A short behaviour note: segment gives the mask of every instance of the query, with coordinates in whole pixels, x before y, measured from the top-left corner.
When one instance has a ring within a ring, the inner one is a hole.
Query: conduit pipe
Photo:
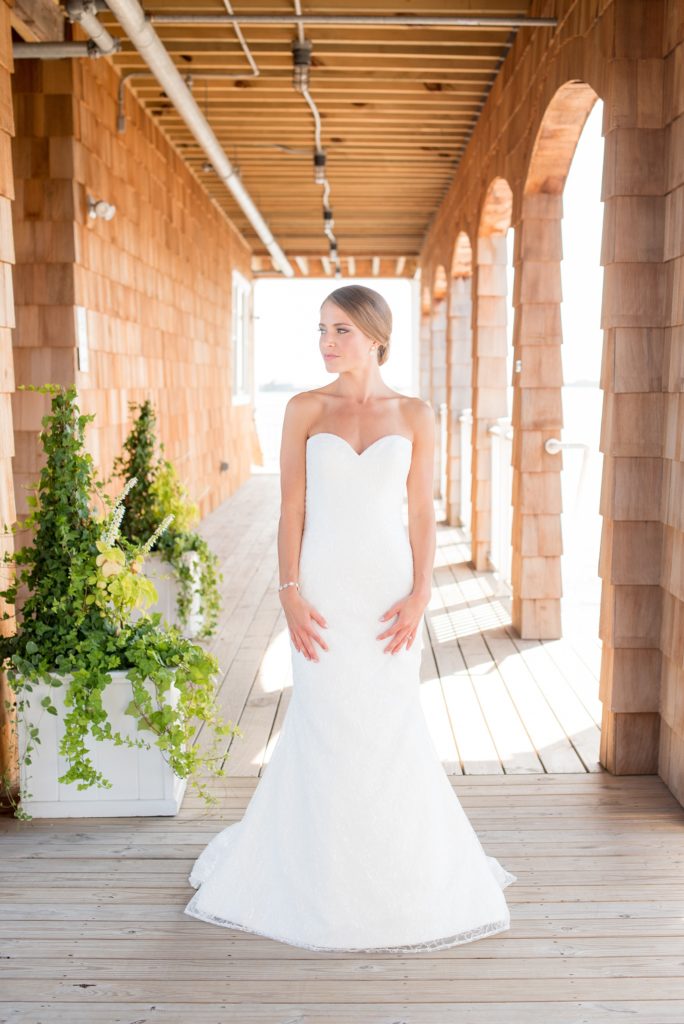
[[[79,58],[97,58],[104,55],[95,42],[90,39],[86,41],[44,42],[24,42],[14,41],[12,45],[12,55],[16,59],[36,58],[40,59]]]
[[[523,14],[497,16],[479,15],[408,15],[402,14],[380,15],[337,15],[309,13],[305,15],[300,10],[294,14],[273,13],[236,15],[231,12],[228,16],[219,14],[150,14],[149,19],[153,22],[170,24],[192,22],[199,24],[218,24],[237,21],[254,24],[310,24],[417,25],[488,28],[497,29],[504,27],[555,27],[558,22],[558,17],[529,17]],[[97,10],[108,11],[108,0],[93,0]]]
[[[275,266],[287,277],[295,277],[295,272],[254,202],[242,183],[240,178],[159,37],[147,18],[138,0],[108,0],[108,7],[142,57],[204,151],[219,177],[230,190],[272,257]]]
[[[317,106],[309,90],[309,72],[311,64],[312,43],[306,40],[303,25],[297,24],[297,40],[293,40],[292,47],[294,62],[293,84],[295,89],[303,95],[312,112],[314,121],[314,181],[323,186],[323,206],[324,232],[329,242],[329,255],[335,266],[334,275],[337,279],[342,276],[336,237],[333,230],[334,224],[333,212],[330,206],[330,183],[326,171],[326,155],[322,142],[321,119]],[[296,14],[301,15],[301,0],[294,0]]]
[[[67,0],[66,9],[70,20],[79,24],[84,31],[98,47],[102,54],[108,55],[120,49],[120,40],[115,39],[97,18],[97,9],[92,0]]]
[[[42,59],[98,57],[120,51],[121,41],[111,35],[96,17],[97,6],[92,0],[68,0],[66,7],[69,19],[80,24],[84,31],[90,37],[86,42],[75,41],[36,42],[32,43],[22,42],[14,42],[12,50],[14,58],[38,58]]]
[[[405,26],[454,27],[489,29],[539,27],[555,27],[558,22],[557,17],[528,17],[524,15],[503,16],[419,15],[359,15],[301,14],[197,14],[189,13],[157,14],[151,13],[148,18],[156,24],[175,25],[185,24],[208,25],[229,24],[238,21],[243,24],[318,25]]]

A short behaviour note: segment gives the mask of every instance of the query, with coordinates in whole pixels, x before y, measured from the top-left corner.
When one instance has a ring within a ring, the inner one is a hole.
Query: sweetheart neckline
[[[413,448],[413,441],[404,435],[397,433],[391,433],[383,435],[374,441],[360,452],[357,452],[355,448],[342,436],[332,432],[323,431],[320,431],[308,436],[306,443],[313,438],[321,435],[333,437],[337,438],[344,443],[357,458],[360,458],[381,441],[391,437],[401,438],[409,443]]]

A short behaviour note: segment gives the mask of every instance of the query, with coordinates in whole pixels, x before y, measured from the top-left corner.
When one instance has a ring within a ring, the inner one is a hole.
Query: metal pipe
[[[252,73],[250,75],[242,77],[255,78],[259,76],[260,72],[239,25],[237,21],[233,21],[233,25],[235,32],[244,54],[250,66]],[[231,5],[230,0],[223,0],[224,4],[229,15],[234,17],[234,13]],[[236,78],[238,73],[234,73]]]
[[[334,277],[341,277],[341,267],[337,245],[337,240],[333,230],[334,218],[330,203],[331,186],[326,171],[327,158],[323,147],[321,121],[319,110],[309,90],[309,73],[311,65],[311,56],[312,44],[306,39],[303,26],[299,24],[297,30],[298,38],[292,44],[294,63],[293,86],[305,99],[312,113],[314,122],[314,181],[323,186],[323,231],[328,239],[330,258],[335,264]],[[301,12],[301,0],[294,0],[295,11],[298,16]]]
[[[12,42],[12,54],[14,59],[36,58],[43,59],[76,58],[96,58],[104,55],[93,40],[62,42]]]
[[[93,0],[67,0],[66,9],[69,19],[73,22],[77,22],[83,30],[98,47],[102,54],[110,54],[119,51],[121,44],[120,40],[114,38],[102,23],[97,19],[97,8]]]
[[[272,234],[266,222],[242,183],[240,178],[163,44],[157,35],[137,0],[108,0],[108,8],[115,17],[182,117],[195,138],[203,149],[221,179],[230,190],[272,257],[275,265],[286,277],[294,277],[296,273]]]
[[[242,14],[238,15],[206,14],[148,14],[151,23],[171,25],[192,24],[216,25],[238,21],[242,24],[303,24],[348,24],[366,26],[378,25],[383,26],[423,26],[498,29],[502,28],[555,27],[559,20],[554,17],[536,17],[514,16],[494,17],[476,16],[380,15],[279,14]]]

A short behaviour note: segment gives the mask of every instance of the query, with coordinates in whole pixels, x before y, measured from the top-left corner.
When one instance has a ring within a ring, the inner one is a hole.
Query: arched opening
[[[572,635],[574,644],[581,643],[583,655],[598,679],[600,665],[599,619],[601,587],[599,560],[601,532],[600,497],[603,457],[600,447],[602,396],[600,386],[603,339],[601,327],[601,304],[603,281],[601,254],[602,209],[600,168],[603,162],[603,139],[601,133],[603,103],[598,100],[586,121],[576,147],[563,192],[561,284],[562,370],[562,442],[567,446],[562,450],[561,487],[562,508],[561,517],[562,550],[561,563],[561,623],[564,636]]]
[[[513,486],[514,490],[512,583],[513,587],[513,623],[523,638],[550,639],[561,636],[561,508],[561,451],[558,447],[563,423],[562,403],[561,320],[561,282],[563,191],[576,145],[597,95],[587,83],[569,81],[556,92],[541,122],[530,159],[521,208],[521,237],[516,256],[517,281],[515,331]]]

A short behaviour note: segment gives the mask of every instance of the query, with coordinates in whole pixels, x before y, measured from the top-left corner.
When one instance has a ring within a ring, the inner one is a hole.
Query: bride
[[[286,407],[281,444],[281,511],[278,536],[279,593],[289,632],[293,674],[292,697],[272,756],[241,820],[214,835],[195,861],[188,881],[197,890],[183,911],[201,920],[314,950],[411,951],[442,949],[510,929],[510,914],[502,889],[517,879],[482,848],[433,746],[420,701],[420,663],[435,547],[433,492],[434,414],[428,402],[390,390],[379,371],[390,355],[392,315],[379,292],[356,284],[335,289],[322,304],[319,347],[326,371],[337,376],[327,385],[292,396]],[[408,530],[401,516],[404,496],[408,503]]]

